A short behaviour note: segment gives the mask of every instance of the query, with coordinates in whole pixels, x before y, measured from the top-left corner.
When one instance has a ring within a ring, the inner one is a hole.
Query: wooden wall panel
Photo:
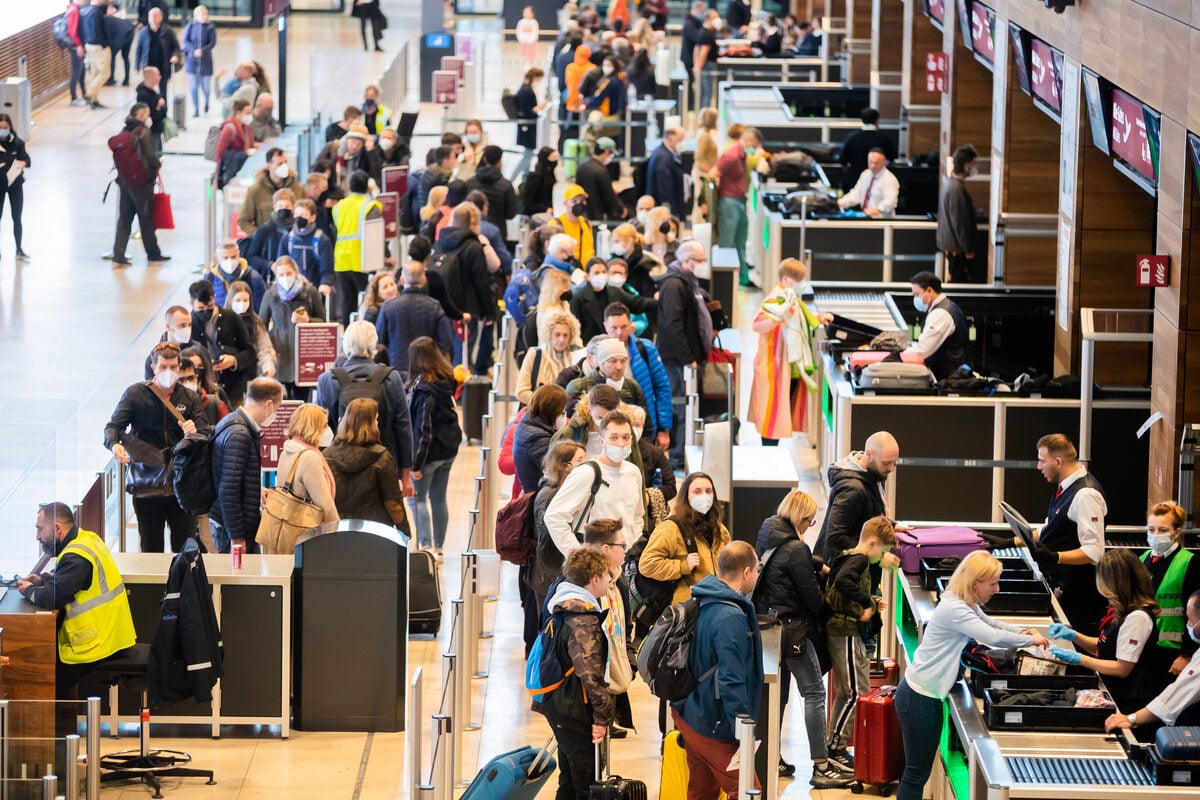
[[[1005,284],[1014,285],[1051,286],[1055,285],[1056,275],[1057,239],[1045,238],[1011,238],[1006,241],[1004,258]]]
[[[61,49],[55,44],[51,29],[58,12],[55,5],[56,16],[12,36],[0,41],[0,76],[18,76],[18,63],[21,56],[27,56],[27,76],[30,80],[34,108],[41,106],[66,89],[70,71],[70,57],[66,50]],[[19,0],[8,0],[15,3]]]

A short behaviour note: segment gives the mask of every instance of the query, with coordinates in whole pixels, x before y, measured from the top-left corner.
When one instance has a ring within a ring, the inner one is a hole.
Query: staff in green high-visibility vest
[[[1186,599],[1200,588],[1200,559],[1182,545],[1182,530],[1186,517],[1184,509],[1170,502],[1164,502],[1151,507],[1147,517],[1147,543],[1150,549],[1141,557],[1150,573],[1160,611],[1157,621],[1159,633],[1157,646],[1169,651],[1163,661],[1168,663],[1171,675],[1179,675],[1197,649],[1197,644],[1184,634],[1186,626],[1185,613]]]

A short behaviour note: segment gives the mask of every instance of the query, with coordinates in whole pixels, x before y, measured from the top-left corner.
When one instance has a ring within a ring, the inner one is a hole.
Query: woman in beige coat
[[[694,472],[685,478],[672,505],[672,515],[654,529],[639,560],[639,572],[646,577],[663,581],[677,581],[672,604],[689,599],[692,586],[706,576],[717,574],[717,560],[720,550],[731,541],[730,533],[721,522],[723,506],[716,497],[713,481],[706,473]]]

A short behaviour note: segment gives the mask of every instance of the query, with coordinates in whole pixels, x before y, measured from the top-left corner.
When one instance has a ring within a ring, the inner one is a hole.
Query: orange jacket
[[[590,61],[591,49],[586,45],[580,45],[574,52],[574,61],[566,67],[564,75],[566,91],[566,104],[568,110],[574,110],[583,102],[578,89],[583,79],[596,66]]]

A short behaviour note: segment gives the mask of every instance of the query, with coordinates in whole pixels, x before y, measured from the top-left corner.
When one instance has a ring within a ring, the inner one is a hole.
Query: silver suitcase
[[[186,129],[187,113],[187,109],[186,96],[182,94],[175,94],[172,99],[172,117],[178,129],[182,131]]]

